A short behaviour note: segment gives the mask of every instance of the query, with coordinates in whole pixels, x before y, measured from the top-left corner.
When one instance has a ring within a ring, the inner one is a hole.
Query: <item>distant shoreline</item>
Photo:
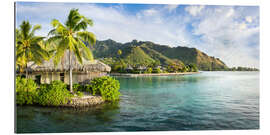
[[[139,74],[125,73],[111,73],[108,75],[113,76],[119,76],[134,77],[149,76],[167,76],[182,75],[188,75],[202,73],[200,72],[187,72],[183,73],[158,73],[144,74]]]

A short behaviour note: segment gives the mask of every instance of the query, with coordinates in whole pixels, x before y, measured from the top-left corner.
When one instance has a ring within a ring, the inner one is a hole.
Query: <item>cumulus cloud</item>
[[[220,8],[213,8],[209,9],[203,13],[200,17],[199,23],[194,24],[194,32],[193,34],[201,36],[201,39],[203,44],[202,48],[206,50],[210,54],[220,58],[225,61],[226,64],[230,66],[237,66],[241,65],[244,66],[259,67],[259,26],[247,24],[245,19],[241,19],[241,16],[243,16],[243,10],[237,8],[231,7],[224,7]]]
[[[202,6],[189,6],[185,8],[185,12],[186,11],[193,16],[195,16],[199,14],[204,8],[204,6],[200,5]]]
[[[143,13],[145,16],[152,16],[158,13],[158,11],[154,9],[146,9],[148,10],[144,10]]]
[[[164,7],[170,12],[174,11],[178,6],[177,4],[171,4]]]

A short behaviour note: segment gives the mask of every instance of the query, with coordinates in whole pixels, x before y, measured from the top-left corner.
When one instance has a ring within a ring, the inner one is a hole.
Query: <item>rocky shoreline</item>
[[[75,97],[71,98],[71,102],[70,100],[67,104],[61,106],[68,107],[86,107],[93,106],[101,104],[105,102],[102,98],[101,96],[84,96],[82,97]]]
[[[166,76],[181,75],[186,75],[197,74],[201,72],[185,72],[183,73],[158,73],[144,74],[139,74],[125,73],[110,73],[110,76],[121,76],[130,77],[134,77],[149,76]]]
[[[66,104],[60,106],[67,107],[89,107],[98,105],[104,103],[105,101],[105,100],[101,98],[103,97],[96,95],[94,96],[87,92],[83,92],[84,94],[84,96],[80,97],[76,96],[71,98],[71,100]]]

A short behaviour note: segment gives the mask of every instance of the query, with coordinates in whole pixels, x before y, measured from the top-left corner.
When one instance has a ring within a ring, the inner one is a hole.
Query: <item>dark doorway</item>
[[[60,79],[63,83],[64,81],[64,73],[60,73]]]
[[[26,78],[26,76],[27,75],[23,74],[19,76],[21,76],[21,78]]]
[[[39,86],[41,83],[41,75],[36,75],[35,77],[35,81]]]

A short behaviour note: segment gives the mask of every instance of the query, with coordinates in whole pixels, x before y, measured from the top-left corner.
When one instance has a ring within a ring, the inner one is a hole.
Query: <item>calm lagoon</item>
[[[77,109],[49,107],[25,106],[17,106],[16,127],[17,133],[31,133],[54,132],[95,132],[118,131],[165,131],[188,130],[215,130],[254,129],[259,129],[259,72],[203,72],[198,74],[179,76],[166,76],[144,77],[126,78],[128,77],[116,77],[120,82],[121,86],[120,91],[122,95],[119,103],[107,103],[93,108]]]

